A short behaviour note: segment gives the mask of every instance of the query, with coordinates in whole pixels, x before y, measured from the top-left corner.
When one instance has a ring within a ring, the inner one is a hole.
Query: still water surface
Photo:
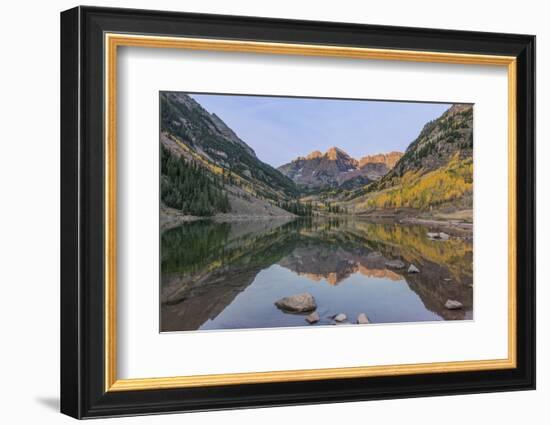
[[[353,324],[358,314],[366,313],[371,323],[390,323],[472,319],[472,244],[470,240],[458,238],[441,241],[430,240],[426,234],[431,230],[419,225],[383,224],[353,219],[297,219],[292,221],[244,221],[221,223],[206,220],[189,223],[164,231],[161,238],[161,331],[174,331],[332,325],[332,316],[343,312]],[[287,313],[280,310],[274,304],[279,298],[307,292],[315,298],[320,321],[314,325],[308,325],[304,315]],[[460,301],[464,306],[461,310],[447,310],[444,305],[448,299]],[[405,268],[396,270],[385,265],[389,260],[400,260],[406,264]],[[410,263],[421,269],[419,274],[406,273]]]

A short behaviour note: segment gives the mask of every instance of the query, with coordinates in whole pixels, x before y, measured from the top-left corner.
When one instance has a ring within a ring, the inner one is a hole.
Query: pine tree
[[[182,213],[200,216],[209,216],[219,212],[230,212],[230,204],[227,192],[222,191],[223,179],[221,185],[219,178],[209,172],[194,161],[187,162],[182,156],[178,157],[163,145],[161,153],[161,198],[163,203],[168,206],[182,211]]]

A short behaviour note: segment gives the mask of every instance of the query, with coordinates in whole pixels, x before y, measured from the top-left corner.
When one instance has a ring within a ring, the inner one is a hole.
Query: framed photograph
[[[61,13],[61,247],[61,412],[78,418],[533,389],[535,385],[535,86],[535,36],[119,9],[79,7]]]

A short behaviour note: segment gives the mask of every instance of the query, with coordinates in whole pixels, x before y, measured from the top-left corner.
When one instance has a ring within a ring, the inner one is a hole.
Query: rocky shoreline
[[[289,220],[298,217],[295,215],[290,213],[287,215],[250,215],[226,213],[222,213],[211,216],[200,216],[184,215],[176,210],[164,207],[165,208],[161,208],[160,221],[160,226],[161,230],[167,230],[181,225],[187,223],[202,220],[211,220],[217,222],[233,222],[244,221],[267,220],[273,220],[284,219]]]
[[[413,224],[425,226],[436,232],[447,233],[452,236],[468,239],[472,239],[473,235],[473,223],[462,222],[454,220],[448,220],[428,219],[411,217],[399,220],[399,223],[404,224]]]
[[[473,237],[473,210],[463,210],[447,213],[433,212],[435,213],[425,213],[420,214],[414,210],[379,210],[365,214],[357,215],[356,217],[378,223],[394,223],[416,225],[420,225],[429,228],[431,232],[445,232],[452,236],[470,239]]]
[[[473,223],[452,219],[426,218],[414,216],[401,216],[393,214],[384,215],[380,214],[377,215],[323,215],[315,216],[314,219],[325,219],[338,218],[354,220],[363,220],[375,223],[395,223],[426,226],[431,232],[443,232],[448,234],[453,237],[457,237],[467,239],[472,239],[473,235]],[[276,220],[280,219],[289,220],[300,217],[290,213],[287,215],[251,215],[228,213],[222,213],[207,217],[184,215],[178,211],[170,208],[161,207],[160,224],[161,230],[166,230],[187,223],[202,220],[211,220],[217,222],[227,222],[272,220]]]

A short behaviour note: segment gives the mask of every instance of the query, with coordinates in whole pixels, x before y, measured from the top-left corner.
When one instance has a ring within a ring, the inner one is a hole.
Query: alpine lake
[[[359,315],[364,312],[371,324],[457,320],[471,320],[473,316],[473,250],[471,237],[451,237],[435,239],[429,235],[430,229],[424,225],[375,222],[344,216],[328,218],[305,218],[220,222],[212,220],[192,221],[161,232],[160,332],[310,326],[328,326],[338,324],[334,319],[336,315],[345,314],[344,324],[355,324]],[[319,320],[311,325],[305,319],[310,312],[294,313],[277,307],[275,303],[282,298],[306,293],[313,295]],[[448,300],[458,301],[462,307],[451,309],[445,306]]]

